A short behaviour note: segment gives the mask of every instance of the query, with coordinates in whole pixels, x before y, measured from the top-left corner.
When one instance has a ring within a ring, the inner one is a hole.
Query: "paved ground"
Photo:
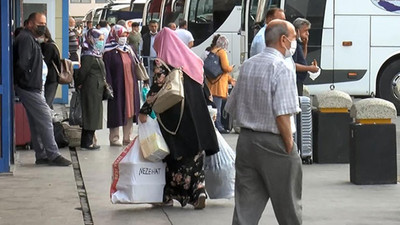
[[[378,224],[391,225],[400,224],[400,185],[372,185],[360,186],[349,183],[349,164],[314,164],[303,166],[304,177],[303,182],[303,220],[305,225],[374,225]],[[42,166],[34,166],[34,151],[18,150],[13,176],[0,176],[0,225],[17,225],[21,224],[40,225],[79,225],[84,224],[73,168],[69,167],[65,168]],[[137,205],[114,205],[110,203],[109,194],[111,175],[111,164],[123,149],[118,147],[109,147],[108,142],[108,131],[104,129],[97,132],[101,151],[82,151],[77,149],[77,153],[93,220],[94,225],[144,224],[159,225],[184,225],[189,224],[226,225],[230,224],[234,205],[233,200],[207,200],[207,207],[203,210],[194,210],[189,206],[182,208],[176,203],[174,207],[164,208],[153,207],[149,204]],[[277,225],[272,208],[268,204],[260,224],[265,225]],[[238,135],[234,134],[223,135],[230,145],[235,148]],[[62,150],[63,155],[70,157],[70,152],[67,148]],[[400,125],[400,120],[396,120],[396,124]],[[398,154],[398,166],[400,157]]]

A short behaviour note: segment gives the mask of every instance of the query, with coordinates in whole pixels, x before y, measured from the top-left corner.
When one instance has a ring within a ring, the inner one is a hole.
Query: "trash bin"
[[[355,121],[350,126],[350,181],[355,184],[363,185],[364,184],[397,184],[397,168],[396,126],[390,120],[397,117],[396,107],[392,103],[382,99],[374,98],[370,98],[359,101],[353,105],[350,112],[351,116]]]
[[[313,158],[316,163],[349,163],[349,124],[351,123],[351,119],[349,111],[352,105],[352,98],[346,93],[335,90],[331,90],[316,96],[314,101],[316,108],[313,112],[313,149],[314,147]]]

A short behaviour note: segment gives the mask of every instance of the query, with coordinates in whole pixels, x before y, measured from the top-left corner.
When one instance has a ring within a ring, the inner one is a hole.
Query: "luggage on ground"
[[[64,128],[61,122],[59,121],[55,122],[53,122],[54,137],[57,144],[58,148],[63,148],[68,146],[69,144],[69,142],[64,130]]]
[[[136,137],[123,151],[114,162],[112,166],[113,173],[112,176],[112,182],[110,190],[111,203],[159,203],[163,201],[163,194],[165,183],[165,171],[166,165],[162,162],[151,162],[144,159],[140,148],[139,139]]]
[[[229,198],[234,198],[235,174],[235,162],[236,154],[218,131],[219,130],[215,129],[218,141],[220,151],[215,154],[210,156],[206,156],[204,168],[205,174],[205,181],[206,189],[210,199]]]
[[[312,114],[311,101],[309,97],[305,96],[299,96],[300,107],[302,111],[297,115],[297,128],[295,136],[295,140],[297,144],[299,153],[304,163],[308,164],[312,164],[313,161],[312,158],[313,143],[312,136]]]
[[[30,149],[31,135],[30,130],[29,123],[25,109],[22,103],[20,102],[15,102],[14,106],[15,114],[15,145],[18,146],[22,146],[26,148],[26,149]]]

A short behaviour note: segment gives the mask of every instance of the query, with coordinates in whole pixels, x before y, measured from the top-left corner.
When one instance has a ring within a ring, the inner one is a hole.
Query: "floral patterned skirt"
[[[166,184],[164,190],[164,202],[168,202],[174,199],[181,203],[182,207],[189,203],[190,204],[194,204],[201,193],[205,193],[204,183],[205,179],[204,171],[203,167],[204,161],[204,150],[193,157],[189,158],[184,158],[174,159],[167,157],[166,161],[167,165],[166,172]]]

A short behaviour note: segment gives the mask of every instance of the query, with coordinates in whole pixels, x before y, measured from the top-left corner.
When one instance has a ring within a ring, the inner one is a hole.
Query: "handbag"
[[[57,77],[58,79],[57,80],[59,84],[69,84],[72,82],[73,78],[73,65],[71,60],[67,59],[60,59],[61,64],[61,68],[59,71],[53,60],[52,63],[57,73],[58,77]]]
[[[104,88],[103,95],[102,99],[105,100],[112,100],[114,97],[112,86],[106,82],[105,78],[104,81],[105,83]]]
[[[183,115],[184,107],[184,96],[183,77],[183,73],[181,68],[171,70],[162,60],[158,59],[164,67],[166,67],[169,72],[165,79],[165,82],[159,92],[155,96],[155,100],[152,107],[153,111],[158,114],[162,113],[178,103],[181,102],[180,118],[176,128],[174,131],[167,129],[163,123],[160,116],[157,116],[157,119],[165,131],[175,136],[180,126]]]
[[[165,82],[160,90],[155,97],[155,101],[153,104],[152,108],[156,113],[160,114],[169,109],[176,104],[180,102],[184,99],[183,74],[181,68],[170,70],[169,68],[165,63],[160,60],[160,61],[169,71],[169,72],[165,79]]]
[[[68,59],[60,59],[61,66],[59,71],[57,67],[57,66],[53,60],[52,63],[55,69],[58,76],[57,77],[57,82],[60,84],[70,84],[73,80],[73,73],[74,75],[73,65],[72,61]],[[59,57],[60,56],[60,52],[58,46],[54,43],[53,43],[56,48],[58,52]]]
[[[133,56],[134,57],[135,69],[135,74],[138,80],[140,80],[144,81],[149,80],[149,77],[146,69],[143,62],[143,59],[141,59],[139,60],[136,55],[135,53]]]
[[[204,68],[204,73],[208,79],[215,79],[220,76],[223,72],[221,65],[219,56],[217,54],[210,51],[208,55],[204,61],[203,70]],[[220,48],[217,52],[221,50]]]

